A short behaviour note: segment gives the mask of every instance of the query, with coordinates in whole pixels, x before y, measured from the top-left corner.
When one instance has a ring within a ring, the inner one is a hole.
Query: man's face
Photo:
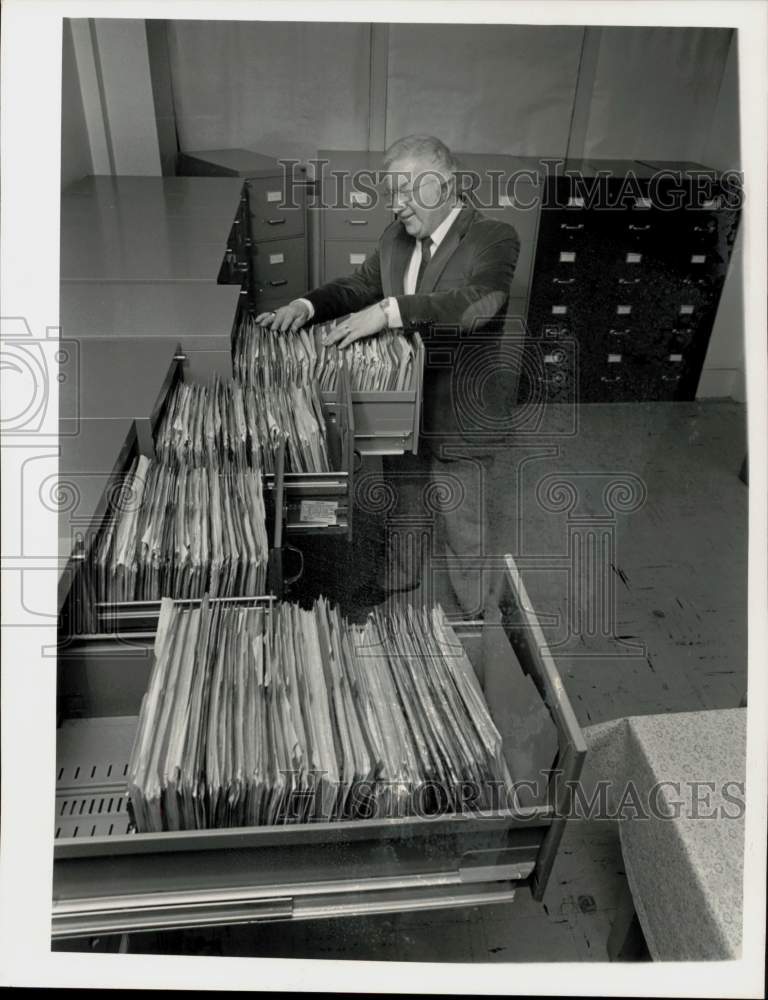
[[[416,239],[430,235],[451,211],[450,185],[437,174],[433,163],[408,158],[393,162],[389,168],[386,183],[387,194],[391,199],[392,208],[408,233]]]

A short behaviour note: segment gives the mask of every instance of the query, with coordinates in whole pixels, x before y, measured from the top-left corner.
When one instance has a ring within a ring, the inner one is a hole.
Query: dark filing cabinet
[[[529,337],[522,392],[558,401],[597,402],[694,399],[730,258],[740,216],[740,190],[731,178],[695,163],[636,161],[572,160],[548,170],[542,160],[542,199],[527,316]]]
[[[176,172],[180,175],[245,177],[245,191],[247,198],[247,217],[242,221],[248,248],[245,259],[233,245],[228,248],[236,265],[246,260],[251,294],[251,305],[257,310],[274,308],[304,294],[308,285],[306,168],[296,163],[285,170],[276,159],[246,149],[225,149],[179,153]]]

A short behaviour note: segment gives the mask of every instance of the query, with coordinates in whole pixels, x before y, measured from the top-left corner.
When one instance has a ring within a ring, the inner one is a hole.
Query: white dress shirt
[[[414,294],[422,255],[422,245],[419,239],[414,239],[414,248],[404,278],[404,294],[409,295]],[[461,211],[462,206],[457,204],[431,235],[431,257],[434,255]],[[383,302],[389,328],[397,328],[402,327],[402,321],[396,297],[387,297]],[[309,308],[309,320],[314,316],[314,307],[309,300],[303,298],[298,299]]]

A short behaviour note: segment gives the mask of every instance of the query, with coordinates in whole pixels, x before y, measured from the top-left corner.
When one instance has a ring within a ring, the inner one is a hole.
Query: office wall
[[[63,68],[62,186],[84,173],[138,175],[159,175],[161,171],[157,120],[149,62],[146,27],[144,19],[64,19]],[[80,170],[84,162],[88,169]]]
[[[584,33],[583,27],[533,26],[394,24],[389,28],[389,43],[386,112],[386,143],[406,134],[422,132],[439,135],[450,147],[467,151],[539,156],[565,156]]]
[[[62,187],[93,172],[93,167],[81,92],[80,83],[73,42],[71,24],[65,19],[63,23],[62,80],[61,179]]]
[[[308,158],[315,156],[319,148],[366,148],[368,132],[370,55],[370,25],[349,23],[221,22],[169,21],[168,26],[169,51],[180,149],[185,150],[242,147],[252,148],[269,155]]]
[[[731,29],[615,27],[602,27],[600,36],[583,153],[586,157],[686,160],[702,162],[728,54],[731,35]]]
[[[729,395],[740,401],[745,401],[745,375],[743,293],[743,223],[738,233],[729,270],[723,290],[698,393],[700,397]],[[738,64],[737,35],[734,31],[703,155],[703,162],[723,170],[741,170],[740,130],[738,92]]]

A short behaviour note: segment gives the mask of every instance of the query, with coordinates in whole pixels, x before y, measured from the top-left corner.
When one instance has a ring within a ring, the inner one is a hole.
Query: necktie
[[[431,235],[420,239],[421,247],[421,258],[416,281],[415,292],[419,292],[422,281],[424,272],[428,263],[431,258],[431,246],[432,244]]]

